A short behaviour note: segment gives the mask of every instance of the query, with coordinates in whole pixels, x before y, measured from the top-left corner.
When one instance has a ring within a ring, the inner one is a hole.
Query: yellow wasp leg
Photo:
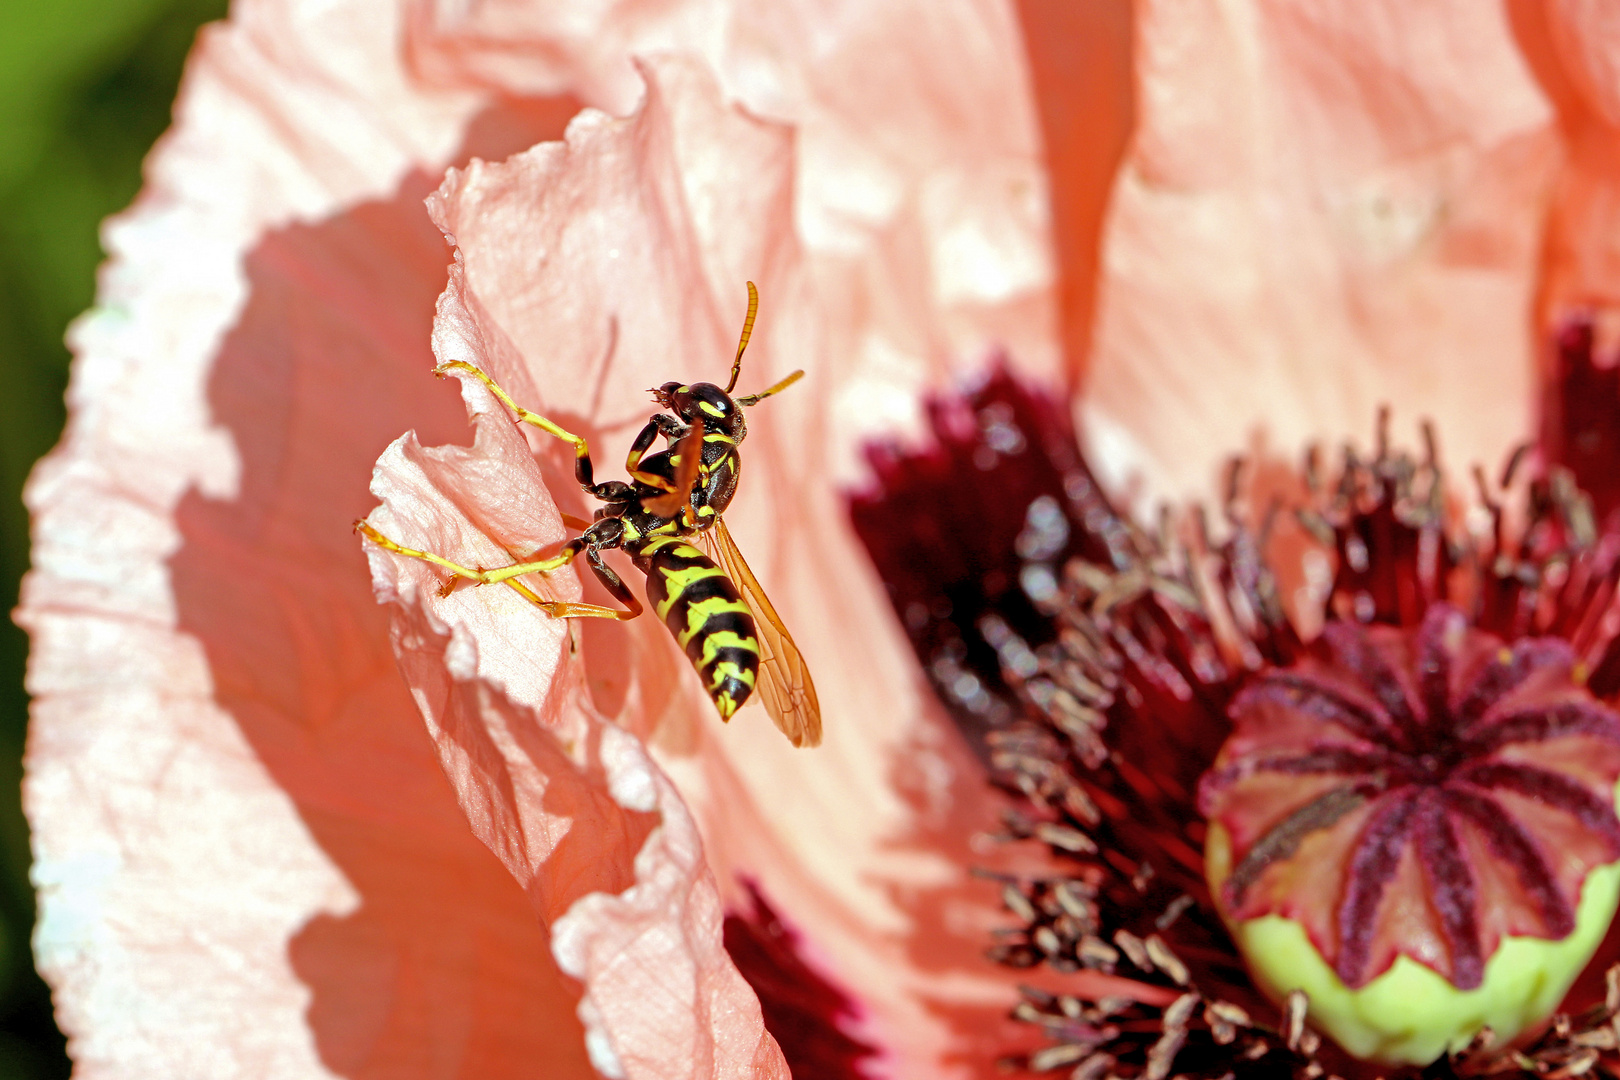
[[[703,425],[700,418],[693,422],[685,436],[671,448],[671,459],[679,469],[673,482],[655,473],[641,470],[641,463],[657,436],[659,428],[651,420],[638,435],[627,455],[625,469],[633,481],[675,497],[667,501],[662,509],[649,508],[660,517],[672,517],[689,496],[692,487],[699,477],[704,439]]]
[[[477,367],[464,361],[451,361],[435,367],[434,373],[441,378],[458,369],[472,374],[485,384],[490,390],[520,421],[540,428],[548,433],[573,445],[577,459],[589,460],[589,448],[585,438],[570,432],[550,420],[519,405],[486,373]]]
[[[689,431],[676,446],[674,456],[677,467],[677,474],[673,485],[657,477],[665,493],[655,498],[642,500],[642,508],[660,517],[687,516],[690,510],[690,499],[701,472],[701,459],[704,435],[702,421],[698,419],[694,421]],[[641,479],[634,470],[631,475]]]
[[[440,588],[440,595],[447,596],[453,589],[457,579],[466,579],[478,584],[506,583],[542,607],[558,603],[540,600],[535,594],[520,582],[512,580],[522,574],[537,572],[541,573],[558,568],[571,560],[574,553],[570,552],[544,560],[517,564],[491,570],[463,566],[434,553],[406,547],[383,534],[364,520],[355,522],[355,529],[378,546],[396,554],[424,561],[450,571],[453,576],[452,581]]]
[[[491,569],[466,567],[433,553],[406,547],[389,538],[363,520],[355,522],[355,529],[378,546],[393,553],[421,560],[448,570],[454,576],[438,590],[440,597],[448,597],[460,579],[471,580],[475,585],[492,584],[505,584],[549,615],[560,618],[597,618],[630,619],[640,614],[640,604],[629,596],[630,611],[621,611],[603,606],[585,603],[543,600],[516,578],[531,573],[545,573],[567,564],[579,553],[571,542],[560,554],[550,558]]]
[[[631,480],[667,494],[674,494],[680,490],[677,484],[655,473],[643,471],[639,467],[643,453],[633,450],[627,459],[626,471]]]

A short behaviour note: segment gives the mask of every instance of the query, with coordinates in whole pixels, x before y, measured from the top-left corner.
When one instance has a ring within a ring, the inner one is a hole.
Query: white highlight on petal
[[[658,792],[655,768],[641,743],[628,733],[615,726],[605,726],[602,731],[600,752],[603,765],[607,773],[610,793],[616,802],[628,809],[650,812],[656,809]]]
[[[965,303],[996,304],[1022,293],[1050,287],[1054,275],[1049,252],[1047,196],[1044,178],[1034,161],[1026,163],[994,162],[971,173],[961,168],[929,176],[921,191],[921,211],[932,239],[931,264],[935,300],[942,305]]]
[[[610,1037],[601,1025],[595,1009],[582,1002],[577,1013],[585,1027],[585,1045],[592,1064],[607,1080],[623,1080],[626,1074]]]

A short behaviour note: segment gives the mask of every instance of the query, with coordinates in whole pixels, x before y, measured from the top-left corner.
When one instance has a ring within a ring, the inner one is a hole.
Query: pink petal
[[[210,31],[192,65],[173,131],[148,164],[150,184],[136,208],[112,227],[98,308],[76,326],[71,430],[30,484],[37,548],[20,616],[36,638],[29,682],[37,697],[26,788],[42,894],[38,956],[83,1075],[531,1075],[537,1059],[555,1076],[591,1076],[574,1010],[576,992],[559,973],[521,891],[468,830],[396,670],[349,521],[373,505],[364,482],[379,447],[412,423],[447,436],[462,429],[454,398],[425,379],[430,310],[448,257],[419,202],[485,102],[476,93],[411,89],[398,68],[390,14],[371,5],[245,5],[234,27]],[[545,118],[534,108],[493,130]],[[544,135],[532,122],[517,146]]]
[[[909,0],[879,4],[848,0],[804,6],[686,0],[655,6],[620,1],[587,7],[500,0],[474,5],[434,1],[417,7],[408,45],[419,68],[440,78],[482,79],[506,92],[576,92],[584,102],[621,115],[638,102],[642,88],[631,58],[673,50],[707,59],[726,95],[758,115],[794,124],[798,138],[793,222],[813,266],[818,293],[816,331],[825,336],[821,371],[849,400],[835,415],[835,467],[846,482],[860,475],[855,449],[860,437],[892,434],[898,423],[920,433],[919,397],[948,371],[977,371],[991,348],[1006,347],[1024,368],[1050,375],[1058,370],[1046,184],[1018,26],[1009,7],[997,0]],[[732,222],[741,233],[754,223]]]
[[[1244,448],[1293,460],[1307,440],[1369,442],[1377,406],[1392,405],[1396,436],[1415,443],[1419,418],[1436,419],[1444,458],[1457,470],[1479,461],[1493,469],[1529,431],[1534,336],[1526,328],[1537,288],[1544,201],[1559,153],[1551,109],[1522,55],[1504,8],[1458,3],[1415,5],[1389,0],[1337,15],[1315,7],[1260,3],[1198,10],[1152,2],[1137,9],[1137,133],[1115,187],[1103,244],[1103,285],[1088,407],[1092,443],[1159,494],[1183,496],[1213,491],[1221,458]]]

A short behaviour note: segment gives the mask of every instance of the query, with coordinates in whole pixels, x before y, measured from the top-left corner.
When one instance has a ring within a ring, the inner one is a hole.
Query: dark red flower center
[[[728,954],[759,997],[764,1025],[777,1042],[794,1077],[833,1080],[861,1080],[865,1073],[860,1065],[877,1054],[877,1050],[846,1031],[859,1017],[859,1006],[844,992],[804,961],[798,936],[768,903],[755,881],[743,880],[749,899],[748,909],[729,911],[723,923],[723,941]]]
[[[1000,964],[1048,970],[1047,986],[1083,969],[1132,980],[1139,989],[1119,997],[1029,988],[1014,1015],[1043,1029],[1052,1045],[1014,1063],[1093,1077],[1394,1075],[1348,1057],[1310,1032],[1304,994],[1268,1002],[1247,970],[1226,920],[1291,909],[1346,983],[1365,984],[1402,952],[1466,986],[1503,935],[1555,937],[1572,924],[1586,871],[1620,855],[1614,812],[1620,661],[1620,539],[1602,446],[1620,446],[1620,404],[1612,375],[1593,366],[1589,325],[1575,321],[1557,338],[1558,364],[1537,449],[1516,456],[1495,483],[1474,471],[1487,529],[1463,528],[1428,431],[1422,457],[1391,451],[1382,420],[1372,456],[1346,452],[1336,474],[1312,451],[1296,480],[1263,497],[1234,464],[1217,526],[1203,510],[1142,525],[1115,510],[1077,451],[1064,406],[996,368],[980,387],[927,403],[935,441],[923,448],[872,447],[874,485],[852,498],[852,516],[930,679],[1014,806],[1002,823],[1006,839],[1046,845],[1051,873],[1002,875],[1000,889],[1011,920],[988,951]],[[1548,1076],[1591,1070],[1620,1012],[1620,965],[1598,986],[1620,947],[1614,934],[1565,1002],[1572,1009],[1527,1047],[1476,1044],[1432,1068],[1476,1075],[1528,1067]],[[1222,832],[1229,847],[1227,869],[1213,893],[1204,866]],[[1312,889],[1288,889],[1289,872],[1333,879]]]

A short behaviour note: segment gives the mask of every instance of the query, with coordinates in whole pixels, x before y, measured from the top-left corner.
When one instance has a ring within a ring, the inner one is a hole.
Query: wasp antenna
[[[726,394],[730,394],[737,382],[740,372],[741,359],[750,340],[756,317],[759,303],[757,288],[752,281],[746,282],[749,300],[746,316],[729,381],[725,389]]]
[[[804,370],[797,370],[762,392],[736,399],[738,404],[745,406],[753,406],[760,401],[781,391],[792,385],[804,376]]]

